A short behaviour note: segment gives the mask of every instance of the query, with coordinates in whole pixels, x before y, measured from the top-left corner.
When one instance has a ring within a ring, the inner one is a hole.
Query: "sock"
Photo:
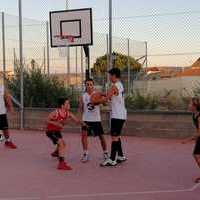
[[[59,161],[61,162],[64,161],[64,157],[59,157]]]
[[[122,157],[124,156],[122,148],[121,138],[120,140],[119,138],[118,143],[118,155]]]
[[[108,151],[107,150],[102,153],[107,154],[108,154]]]
[[[116,159],[117,151],[117,146],[118,142],[114,141],[113,140],[111,147],[111,155],[110,159],[113,161],[117,160]]]
[[[84,150],[84,152],[83,153],[87,155],[89,154],[89,151],[88,150]]]

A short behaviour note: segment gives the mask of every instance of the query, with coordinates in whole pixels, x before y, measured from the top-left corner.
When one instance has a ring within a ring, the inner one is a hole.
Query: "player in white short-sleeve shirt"
[[[125,93],[123,85],[120,79],[121,74],[120,69],[116,68],[112,68],[109,72],[110,78],[111,84],[112,82],[112,86],[110,90],[107,95],[107,97],[110,101],[111,105],[111,129],[110,131],[112,139],[111,150],[111,156],[100,165],[103,166],[114,166],[118,164],[127,160],[123,153],[121,141],[121,137],[123,126],[127,118],[127,111],[125,105],[125,100],[124,95]]]

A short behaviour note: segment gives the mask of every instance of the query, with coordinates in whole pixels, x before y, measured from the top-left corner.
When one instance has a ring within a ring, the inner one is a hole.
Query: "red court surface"
[[[58,171],[56,168],[57,164],[57,160],[50,157],[53,146],[43,133],[36,132],[32,131],[20,133],[19,131],[12,131],[14,140],[18,145],[18,150],[9,150],[4,148],[3,144],[0,144],[0,161],[1,165],[0,192],[0,200],[91,200],[175,200],[179,199],[184,200],[200,200],[200,184],[193,184],[193,178],[200,175],[200,169],[198,169],[191,155],[193,146],[192,143],[184,145],[177,140],[156,139],[146,138],[125,137],[124,146],[127,153],[128,161],[125,163],[113,168],[101,168],[99,164],[102,158],[102,153],[97,139],[91,138],[90,150],[92,159],[89,163],[85,164],[80,163],[81,148],[80,143],[80,138],[78,134],[65,134],[65,138],[68,146],[68,159],[73,168],[73,171]]]

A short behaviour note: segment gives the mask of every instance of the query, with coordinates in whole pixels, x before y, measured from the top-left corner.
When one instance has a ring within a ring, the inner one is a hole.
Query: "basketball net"
[[[53,37],[57,38],[61,38],[59,39],[67,41],[66,42],[66,47],[59,47],[58,49],[60,58],[61,57],[67,57],[69,44],[74,42],[75,41],[75,37],[71,35],[57,35]]]

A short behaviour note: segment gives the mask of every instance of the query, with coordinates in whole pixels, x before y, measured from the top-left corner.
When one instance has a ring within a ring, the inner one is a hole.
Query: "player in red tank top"
[[[66,121],[71,119],[72,120],[81,125],[85,125],[84,123],[80,121],[77,117],[70,112],[70,102],[68,99],[64,98],[60,98],[59,101],[59,108],[49,114],[47,122],[47,129],[46,134],[52,141],[55,146],[56,144],[56,149],[51,155],[54,157],[58,157],[59,163],[57,168],[60,170],[71,170],[72,168],[66,163],[64,158],[66,145],[61,133],[65,124],[66,124]]]

